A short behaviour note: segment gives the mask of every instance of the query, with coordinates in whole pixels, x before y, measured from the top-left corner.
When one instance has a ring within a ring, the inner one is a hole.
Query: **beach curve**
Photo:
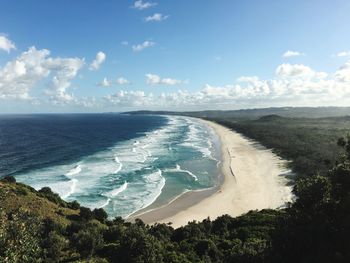
[[[288,179],[282,175],[287,173],[286,162],[280,158],[270,150],[266,149],[255,142],[246,138],[242,135],[223,126],[214,122],[204,120],[200,120],[215,131],[220,139],[222,156],[221,170],[223,178],[222,182],[218,187],[210,189],[198,191],[191,191],[184,194],[174,200],[167,205],[153,210],[133,215],[133,219],[137,218],[142,219],[146,224],[161,223],[167,223],[171,222],[172,226],[176,228],[185,225],[190,221],[201,221],[209,217],[212,221],[219,216],[226,214],[233,216],[238,216],[252,210],[259,210],[267,208],[275,209],[284,206],[287,202],[291,202],[293,198],[292,187],[288,184]]]

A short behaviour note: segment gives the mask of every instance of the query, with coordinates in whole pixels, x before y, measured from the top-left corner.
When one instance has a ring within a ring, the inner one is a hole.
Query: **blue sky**
[[[241,1],[227,0],[189,0],[88,1],[0,0],[0,113],[19,112],[86,112],[119,111],[135,109],[195,110],[210,109],[232,109],[277,106],[346,106],[350,101],[350,1],[335,1],[317,0],[272,1],[254,0]]]

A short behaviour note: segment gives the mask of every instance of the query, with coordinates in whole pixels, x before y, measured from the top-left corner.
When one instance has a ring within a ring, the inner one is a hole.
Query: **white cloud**
[[[44,49],[38,50],[34,47],[32,47],[12,61],[8,62],[4,67],[0,69],[0,98],[5,99],[33,99],[29,94],[31,89],[40,81],[51,75],[52,77],[51,81],[47,84],[47,89],[45,93],[50,97],[51,101],[55,103],[62,102],[66,103],[74,100],[72,95],[67,93],[67,89],[70,87],[72,79],[77,75],[77,73],[84,64],[84,59],[76,58],[55,58],[49,57],[51,51]]]
[[[141,90],[135,91],[119,91],[114,94],[100,98],[96,97],[76,97],[70,92],[73,81],[79,73],[84,64],[84,58],[68,58],[52,57],[49,50],[32,47],[0,68],[0,99],[14,99],[27,100],[37,103],[47,102],[61,105],[66,104],[97,109],[107,108],[112,110],[131,109],[156,109],[179,110],[224,109],[281,106],[327,106],[332,105],[345,106],[350,104],[350,60],[338,69],[329,73],[321,72],[301,64],[281,64],[276,69],[274,77],[266,79],[262,79],[257,76],[243,76],[239,78],[235,82],[219,86],[207,83],[200,89],[196,91],[177,90],[172,92],[162,93],[147,93]],[[186,81],[170,78],[163,78],[155,74],[146,74],[146,82],[150,85],[172,85],[188,83]],[[37,99],[32,97],[36,88],[38,92],[43,87],[48,98]],[[125,78],[121,77],[116,81],[120,85],[131,83]],[[109,86],[113,83],[106,78],[101,82],[102,86]]]
[[[147,48],[151,47],[155,45],[155,43],[151,41],[144,41],[143,43],[135,45],[132,46],[132,50],[135,52],[139,52]]]
[[[118,85],[127,85],[131,83],[130,81],[123,77],[119,77],[116,82],[117,82]]]
[[[135,1],[132,7],[136,9],[141,10],[149,8],[153,6],[155,6],[158,4],[154,2],[144,2],[141,0],[137,0],[139,1]]]
[[[277,67],[276,72],[276,74],[280,77],[289,77],[312,76],[314,73],[312,69],[311,68],[301,64],[293,64],[285,63],[287,64],[283,64]]]
[[[305,55],[304,53],[297,51],[293,51],[290,50],[286,51],[283,55],[284,58],[299,56],[301,56]]]
[[[155,13],[154,15],[145,17],[145,21],[148,22],[153,22],[151,21],[159,22],[167,19],[168,17],[169,19],[169,15],[164,15],[160,13]]]
[[[243,76],[237,79],[237,83],[221,86],[215,86],[207,84],[200,90],[191,92],[182,90],[156,95],[152,93],[146,93],[142,91],[122,91],[116,94],[105,97],[104,100],[107,105],[131,109],[158,109],[189,110],[212,109],[225,109],[259,107],[284,106],[319,106],[340,105],[344,106],[350,104],[350,61],[333,73],[328,74],[316,71],[304,65],[288,65],[284,64],[278,67],[277,72],[284,72],[270,79],[261,79],[256,76]],[[162,83],[162,79],[158,75],[150,74],[148,75],[149,84],[157,84]]]
[[[335,79],[343,83],[349,83],[350,85],[350,61],[348,61],[348,62],[337,70],[335,74]],[[349,88],[350,90],[350,87]]]
[[[105,53],[104,53],[101,51],[99,51],[96,55],[96,57],[90,65],[89,69],[93,71],[94,71],[98,70],[103,62],[105,61],[106,57]]]
[[[125,91],[121,90],[116,93],[115,94],[104,97],[104,101],[109,104],[121,106],[119,107],[146,107],[154,103],[154,98],[152,93],[147,94],[143,91]]]
[[[186,81],[185,81],[169,78],[162,78],[159,76],[155,74],[146,74],[146,83],[150,85],[161,85],[159,84],[168,85],[173,85],[184,84],[188,82]]]
[[[4,35],[0,35],[0,50],[3,50],[7,52],[8,54],[12,49],[16,49],[16,47],[14,43],[6,37]]]
[[[52,81],[49,87],[46,91],[46,94],[49,95],[51,101],[56,104],[63,104],[75,101],[73,95],[68,93],[67,90],[71,85],[71,81],[76,77],[78,72],[84,64],[84,59],[76,58],[48,58],[45,63],[47,69],[51,71],[53,76]]]
[[[129,42],[127,41],[122,41],[121,44],[125,46],[128,46],[129,44]]]
[[[335,55],[338,57],[346,57],[350,56],[350,51],[343,51],[338,53]]]
[[[98,82],[98,86],[103,87],[110,87],[111,86],[111,82],[105,77],[99,84]]]

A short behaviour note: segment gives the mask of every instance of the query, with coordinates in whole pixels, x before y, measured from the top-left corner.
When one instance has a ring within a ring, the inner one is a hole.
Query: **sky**
[[[289,106],[350,106],[350,1],[346,0],[190,0],[73,0],[25,0],[0,0],[0,113],[101,112],[115,112],[144,109],[155,110],[199,110],[255,108]]]

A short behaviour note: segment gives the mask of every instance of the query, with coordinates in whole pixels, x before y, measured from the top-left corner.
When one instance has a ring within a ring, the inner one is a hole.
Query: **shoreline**
[[[244,136],[221,125],[210,121],[199,119],[199,120],[213,129],[220,139],[221,149],[221,161],[220,165],[221,173],[218,185],[208,189],[186,192],[177,197],[169,203],[160,207],[144,211],[140,210],[127,219],[129,220],[142,219],[146,224],[163,223],[172,222],[172,226],[176,228],[185,225],[190,221],[201,221],[209,217],[213,220],[222,215],[227,214],[233,216],[238,216],[252,210],[258,210],[266,208],[277,208],[282,206],[287,202],[292,201],[292,187],[287,185],[288,179],[282,175],[289,171],[284,167],[287,162],[281,159],[270,150],[263,147],[256,142],[248,139]]]

